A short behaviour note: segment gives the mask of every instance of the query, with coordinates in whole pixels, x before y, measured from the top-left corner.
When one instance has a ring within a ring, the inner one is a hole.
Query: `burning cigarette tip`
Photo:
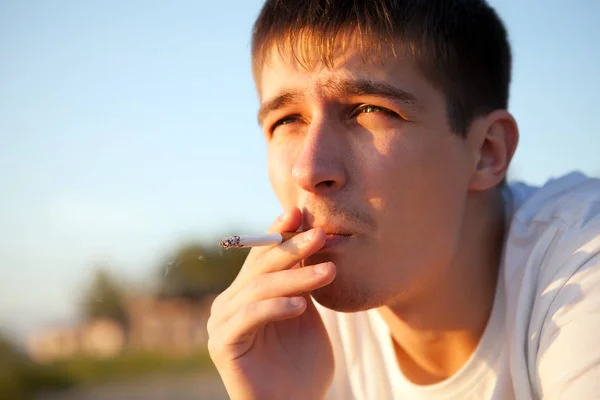
[[[219,246],[227,249],[230,248],[238,248],[242,247],[241,240],[240,236],[235,235],[235,236],[226,237],[219,242]]]

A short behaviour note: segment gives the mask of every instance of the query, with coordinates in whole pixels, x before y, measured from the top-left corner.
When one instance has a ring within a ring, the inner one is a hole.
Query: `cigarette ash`
[[[240,248],[243,246],[240,242],[240,236],[235,235],[237,236],[233,236],[225,238],[219,242],[219,246],[225,248],[225,249],[232,248]]]

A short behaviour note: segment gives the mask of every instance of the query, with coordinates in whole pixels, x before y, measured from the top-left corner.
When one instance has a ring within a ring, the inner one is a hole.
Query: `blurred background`
[[[267,180],[264,143],[255,117],[258,106],[250,69],[250,32],[263,0],[214,1],[98,0],[40,0],[34,1],[0,0],[0,399],[223,399],[227,397],[206,353],[206,320],[212,299],[230,283],[244,260],[246,251],[220,251],[215,245],[221,237],[236,232],[262,232],[281,211]],[[510,108],[520,125],[521,141],[509,178],[538,185],[573,170],[600,175],[600,140],[595,115],[600,108],[599,3],[591,0],[571,2],[532,0],[492,0],[493,5],[507,25],[514,51],[514,75]]]

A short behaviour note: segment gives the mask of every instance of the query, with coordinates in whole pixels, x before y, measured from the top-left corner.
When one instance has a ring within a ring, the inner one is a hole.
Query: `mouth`
[[[326,230],[326,238],[325,243],[321,249],[335,249],[340,248],[346,245],[352,241],[354,235],[343,233],[329,233],[328,234]]]
[[[324,224],[312,224],[301,227],[300,231],[306,231],[316,227],[319,227],[323,229],[327,237],[332,236],[343,236],[347,237],[356,236],[353,232],[352,234],[349,229],[344,228],[340,226],[335,226]]]
[[[325,231],[326,238],[327,237],[332,237],[339,236],[350,237],[354,236],[351,234],[335,232],[331,232]]]
[[[315,219],[308,221],[303,221],[305,222],[301,227],[300,231],[308,230],[315,227],[319,227],[323,229],[325,233],[325,243],[319,251],[328,250],[334,250],[341,249],[354,240],[360,235],[355,231],[344,225],[335,223],[334,221],[326,221]]]

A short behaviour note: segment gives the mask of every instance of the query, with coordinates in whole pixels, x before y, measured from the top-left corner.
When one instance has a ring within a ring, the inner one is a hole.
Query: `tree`
[[[8,398],[15,399],[25,399],[31,396],[26,384],[25,375],[27,364],[26,358],[19,352],[14,344],[5,336],[0,333],[0,393]]]
[[[239,249],[223,250],[197,243],[182,245],[174,254],[173,258],[160,269],[161,279],[159,287],[159,295],[171,297],[182,297],[192,299],[199,299],[207,295],[218,294],[229,286],[238,273],[248,253],[248,249]]]
[[[13,340],[9,336],[0,331],[0,398],[4,399],[19,400],[28,400],[33,398],[37,398],[36,393],[44,391],[53,391],[65,389],[72,385],[71,379],[67,372],[61,370],[50,365],[41,365],[33,362]]]
[[[81,304],[81,310],[85,319],[101,318],[102,317],[112,319],[124,326],[127,324],[127,316],[124,301],[124,289],[114,276],[113,276],[104,268],[97,269],[89,286],[83,294],[83,298]]]

